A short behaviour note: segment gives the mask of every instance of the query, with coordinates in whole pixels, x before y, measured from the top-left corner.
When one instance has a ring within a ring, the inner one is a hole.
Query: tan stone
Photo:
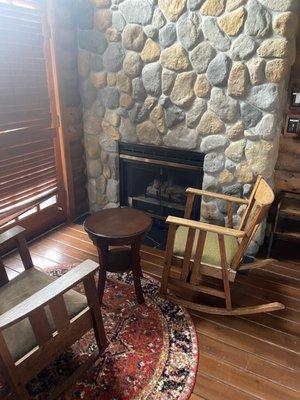
[[[164,116],[164,112],[163,108],[159,105],[158,105],[151,111],[150,115],[150,119],[154,124],[159,132],[161,133],[165,133],[167,129]]]
[[[147,97],[144,102],[144,106],[149,110],[151,110],[154,106],[156,104],[157,100],[154,96],[147,96]]]
[[[122,40],[123,46],[127,49],[135,51],[141,51],[143,48],[146,38],[146,36],[141,26],[136,24],[128,24],[130,25],[126,25],[122,34]]]
[[[115,27],[111,27],[107,29],[105,34],[106,38],[109,42],[117,42],[121,40],[121,35]]]
[[[289,69],[289,64],[287,60],[281,59],[275,59],[267,62],[266,65],[265,73],[266,79],[270,82],[278,83],[284,79],[288,73]]]
[[[220,213],[216,204],[212,202],[202,202],[201,205],[201,217],[207,220],[218,220],[220,215],[219,215]]]
[[[103,32],[111,26],[112,22],[112,14],[110,10],[109,9],[105,9],[103,10],[95,10],[94,18],[94,22],[95,28]]]
[[[132,87],[130,78],[123,72],[119,72],[117,75],[117,80],[116,84],[118,88],[121,92],[130,93],[131,93]]]
[[[96,188],[98,193],[103,194],[105,193],[107,180],[106,179],[102,174],[97,180],[96,178]]]
[[[190,105],[195,96],[193,88],[194,85],[195,75],[193,72],[185,72],[178,74],[175,83],[170,96],[171,101],[175,104],[181,107],[185,107]]]
[[[220,184],[229,184],[233,181],[234,177],[234,176],[230,171],[226,170],[223,170],[219,175],[219,176],[218,180]]]
[[[98,193],[96,197],[96,203],[100,206],[105,206],[108,202],[106,194],[104,194]]]
[[[187,0],[158,0],[158,5],[164,14],[169,20],[174,22],[177,21],[180,16],[183,12],[185,8]]]
[[[86,153],[88,158],[99,158],[100,152],[100,150],[99,141],[97,137],[89,135],[88,134],[85,140],[85,145]]]
[[[90,72],[90,52],[87,52],[89,51],[79,49],[78,54],[78,72],[81,77],[84,78],[88,77],[88,76]]]
[[[146,121],[142,123],[137,125],[137,135],[141,143],[149,144],[158,145],[162,142],[161,141],[159,133],[154,124],[150,121]]]
[[[128,51],[125,56],[123,63],[123,69],[126,74],[130,77],[132,78],[137,77],[140,73],[142,69],[143,64],[139,54],[136,52],[132,51]]]
[[[278,145],[277,143],[270,142],[263,140],[258,141],[254,141],[250,143],[246,146],[245,153],[246,159],[252,170],[255,175],[261,175],[266,178],[268,178],[272,176],[277,159]]]
[[[262,42],[262,43],[259,48],[258,47],[257,53],[259,56],[269,58],[267,57],[287,58],[289,57],[289,53],[290,49],[289,43],[286,39],[282,38],[276,38],[274,39],[268,39]]]
[[[108,72],[107,75],[107,84],[110,86],[115,86],[116,84],[116,74],[114,73]]]
[[[178,71],[184,71],[188,69],[190,65],[188,55],[185,49],[178,43],[177,43],[162,51],[161,56],[161,63],[163,67],[171,70]]]
[[[264,60],[260,58],[253,58],[247,62],[247,65],[249,73],[250,81],[253,85],[257,85],[262,83],[264,80],[264,76],[265,60]]]
[[[239,121],[234,124],[230,126],[227,130],[227,135],[228,139],[232,140],[236,140],[241,139],[244,135],[244,131],[245,127],[243,122],[241,121]]]
[[[128,110],[129,109],[133,106],[134,102],[133,98],[129,95],[125,93],[121,93],[120,100],[120,106],[123,107]]]
[[[226,11],[232,11],[237,8],[244,4],[245,2],[245,0],[227,0],[226,3]]]
[[[249,82],[249,77],[248,70],[244,63],[240,62],[235,62],[233,65],[229,75],[228,82],[228,93],[229,95],[238,96],[242,96],[244,95]]]
[[[146,63],[155,61],[159,59],[161,51],[159,45],[151,39],[149,37],[146,42],[144,47],[141,53],[141,59]]]
[[[251,168],[247,162],[242,162],[236,166],[235,175],[236,178],[239,183],[248,183],[253,181],[253,173],[251,169]]]
[[[245,12],[243,7],[241,7],[236,10],[229,13],[221,17],[219,21],[219,25],[224,32],[228,35],[230,36],[234,36],[238,34],[242,27],[244,23],[245,17]]]
[[[100,72],[92,72],[90,75],[90,80],[93,85],[97,88],[102,88],[106,86],[107,84],[107,73],[102,71]]]
[[[197,127],[197,132],[202,135],[215,134],[223,133],[225,129],[225,125],[221,119],[219,119],[217,115],[210,111],[206,111],[201,118],[201,119]]]
[[[119,125],[120,121],[120,117],[115,111],[108,109],[106,109],[105,116],[105,120],[111,125],[115,127],[117,127]]]
[[[103,167],[103,175],[106,179],[110,179],[111,175],[111,172],[108,164],[105,164]]]
[[[297,32],[298,20],[297,16],[295,13],[291,12],[286,12],[281,14],[280,14],[274,19],[273,24],[273,28],[274,32],[287,38],[287,39],[291,39],[295,37]]]
[[[101,157],[100,157],[103,164],[107,164],[109,159],[109,154],[106,152],[102,150],[101,153]]]
[[[197,97],[199,97],[203,98],[208,96],[210,92],[211,86],[208,80],[207,79],[205,74],[202,74],[197,76],[196,81],[194,87],[194,91]]]
[[[105,133],[110,136],[113,140],[118,140],[120,137],[118,130],[113,126],[109,124],[106,120],[103,120],[102,123],[102,128],[104,132]]]
[[[201,12],[203,15],[212,16],[219,16],[224,11],[225,5],[225,1],[223,0],[206,0],[204,4],[203,4],[201,8]]]
[[[226,157],[235,162],[239,162],[242,158],[244,154],[245,144],[246,146],[246,141],[245,139],[241,139],[241,140],[234,142],[233,142],[226,148],[225,153]]]
[[[109,7],[111,4],[111,0],[90,0],[91,4],[95,6],[100,8]]]

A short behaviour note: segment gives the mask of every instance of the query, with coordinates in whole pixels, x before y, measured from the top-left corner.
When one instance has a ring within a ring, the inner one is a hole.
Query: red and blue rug
[[[94,399],[105,400],[187,400],[190,396],[194,386],[198,360],[198,350],[196,332],[192,321],[186,310],[174,303],[161,298],[159,294],[159,283],[145,274],[142,284],[146,300],[145,305],[136,305],[134,298],[134,293],[131,276],[127,274],[116,275],[110,274],[106,287],[102,312],[106,331],[110,344],[104,353],[75,386],[60,398],[60,400],[90,400]],[[74,371],[96,347],[93,332],[89,333],[62,355],[50,366],[42,372],[27,385],[33,400],[46,400],[51,389]],[[72,266],[60,266],[46,270],[53,276],[59,277],[69,270]],[[0,389],[0,400],[5,399],[5,384]],[[77,290],[83,293],[83,288],[78,285]]]

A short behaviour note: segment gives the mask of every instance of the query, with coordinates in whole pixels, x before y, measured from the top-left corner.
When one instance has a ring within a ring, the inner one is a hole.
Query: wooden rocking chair
[[[270,259],[261,260],[251,263],[243,264],[244,254],[250,242],[266,215],[274,199],[274,194],[272,190],[263,178],[259,176],[248,200],[222,194],[190,188],[186,189],[187,199],[184,218],[168,216],[167,221],[170,225],[168,234],[161,288],[162,295],[178,302],[189,309],[213,314],[230,315],[243,315],[280,310],[285,308],[283,304],[276,302],[258,305],[235,308],[232,305],[230,282],[234,282],[237,271],[255,269],[269,264],[274,260]],[[227,202],[228,227],[218,226],[192,220],[190,218],[195,196],[201,196],[212,197]],[[199,292],[220,298],[225,300],[226,308],[201,304],[170,294],[168,288],[183,292],[187,290],[195,293]],[[246,206],[239,229],[233,229],[233,203]],[[173,273],[177,270],[177,274]]]

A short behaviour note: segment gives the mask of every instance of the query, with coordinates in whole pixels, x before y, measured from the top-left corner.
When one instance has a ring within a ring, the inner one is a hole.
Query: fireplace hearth
[[[119,144],[120,182],[120,206],[129,206],[147,212],[153,219],[153,227],[148,236],[148,244],[163,247],[167,230],[165,220],[168,215],[183,217],[185,204],[186,200],[185,189],[190,186],[198,188],[202,188],[204,154],[196,152],[120,142]],[[200,213],[200,199],[196,200],[192,213],[192,219],[199,219]]]

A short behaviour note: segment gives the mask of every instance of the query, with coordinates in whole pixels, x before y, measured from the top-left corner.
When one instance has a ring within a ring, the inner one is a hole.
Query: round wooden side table
[[[84,228],[98,250],[100,268],[99,275],[98,289],[101,305],[105,287],[107,271],[117,273],[132,270],[135,289],[136,299],[139,304],[143,304],[144,300],[140,279],[142,275],[140,263],[140,248],[144,234],[151,228],[152,222],[151,218],[143,212],[135,209],[125,207],[123,208],[117,208],[102,210],[88,217],[84,223]],[[109,249],[109,246],[124,246],[117,248]]]

